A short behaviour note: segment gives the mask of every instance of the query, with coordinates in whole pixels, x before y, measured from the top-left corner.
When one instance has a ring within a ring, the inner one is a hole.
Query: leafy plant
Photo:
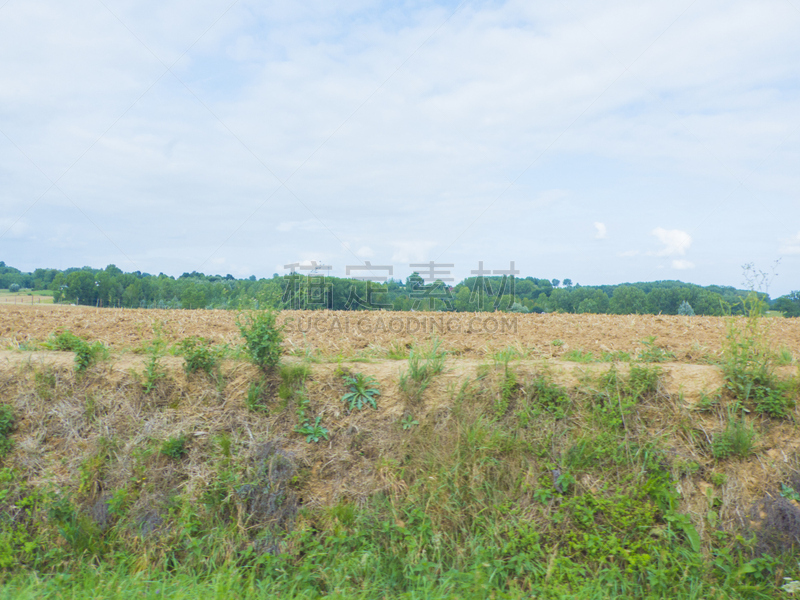
[[[525,382],[523,389],[525,393],[525,404],[527,409],[533,409],[530,415],[526,414],[524,419],[520,424],[527,425],[529,421],[537,416],[542,410],[552,414],[557,419],[565,418],[567,409],[571,402],[567,389],[554,383],[545,375],[539,375]]]
[[[800,502],[800,494],[791,486],[785,485],[787,484],[781,483],[781,490],[780,495],[785,498],[799,502]]]
[[[50,340],[43,345],[59,351],[71,351],[75,353],[75,370],[79,373],[85,372],[91,365],[98,361],[108,357],[108,349],[105,345],[98,341],[90,344],[85,340],[67,330],[53,335]]]
[[[282,353],[282,327],[278,326],[276,313],[272,311],[263,311],[246,315],[243,319],[237,320],[237,324],[251,358],[255,364],[265,371],[269,371],[273,369],[279,364]]]
[[[329,438],[329,432],[327,428],[321,426],[320,423],[322,418],[321,415],[316,417],[314,425],[311,425],[309,421],[307,421],[301,425],[295,427],[294,431],[303,435],[307,435],[306,440],[309,443],[317,443],[323,439],[328,440]]]
[[[215,351],[210,347],[207,339],[196,336],[192,336],[182,340],[178,346],[180,352],[184,358],[184,368],[187,373],[194,373],[198,371],[202,371],[211,376],[218,366],[218,357]]]
[[[775,387],[771,388],[767,387],[757,387],[753,393],[756,411],[774,418],[785,418],[789,416],[791,411],[795,406],[795,401],[790,390],[788,385],[784,383],[778,383]]]
[[[6,404],[0,404],[0,458],[9,453],[13,446],[13,441],[10,436],[15,424],[15,416],[12,407]]]
[[[408,430],[420,424],[418,421],[414,419],[413,415],[410,414],[406,414],[401,421],[401,425],[403,430]]]
[[[157,386],[160,381],[166,379],[167,375],[166,370],[161,363],[161,358],[163,355],[163,349],[160,345],[153,344],[147,349],[148,357],[145,363],[143,389],[147,395]]]
[[[518,387],[516,374],[511,370],[506,367],[499,388],[494,404],[494,415],[497,420],[502,419],[508,409],[511,400]]]
[[[348,404],[350,412],[355,409],[361,410],[366,404],[370,404],[373,408],[377,409],[375,397],[380,395],[379,389],[374,387],[377,383],[373,377],[366,376],[360,373],[356,373],[353,377],[345,376],[344,379],[349,385],[350,391],[342,397],[342,401]]]
[[[189,451],[186,447],[187,442],[187,438],[184,434],[176,437],[171,437],[163,442],[160,451],[163,455],[176,460],[182,458]]]
[[[434,377],[443,371],[447,352],[440,349],[440,341],[436,338],[429,349],[412,348],[409,355],[408,370],[400,374],[399,385],[400,389],[413,401],[418,401]]]
[[[684,300],[680,305],[677,312],[678,315],[687,316],[695,316],[694,310],[688,302],[688,301]]]
[[[743,418],[736,418],[729,414],[729,418],[724,430],[713,437],[712,444],[712,454],[716,459],[723,460],[731,456],[737,456],[743,458],[747,457],[751,453],[756,433],[754,429],[746,424]]]
[[[642,362],[664,362],[676,359],[675,358],[675,354],[656,345],[655,342],[655,336],[650,336],[641,342],[645,347],[639,354],[638,359]]]

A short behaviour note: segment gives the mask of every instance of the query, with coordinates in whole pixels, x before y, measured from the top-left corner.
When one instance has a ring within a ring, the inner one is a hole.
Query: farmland
[[[234,312],[145,310],[0,305],[0,391],[14,425],[8,428],[0,497],[7,518],[0,533],[0,567],[9,586],[22,596],[57,595],[66,584],[77,597],[91,597],[95,585],[108,594],[147,596],[157,587],[185,594],[369,597],[617,597],[779,597],[786,577],[798,579],[796,550],[800,537],[800,446],[796,428],[800,319],[639,315],[282,311],[277,317],[283,331],[281,366],[267,371],[252,363]]]

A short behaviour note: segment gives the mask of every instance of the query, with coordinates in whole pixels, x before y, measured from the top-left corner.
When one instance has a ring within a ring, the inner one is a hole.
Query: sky
[[[459,281],[477,270],[518,270],[521,277],[557,278],[584,285],[663,280],[743,287],[747,263],[765,274],[773,298],[800,287],[800,0],[554,1],[331,2],[314,0],[298,3],[239,0],[73,0],[0,0],[0,260],[19,269],[117,266],[123,270],[176,275],[192,271],[246,277],[289,273],[290,263],[330,265],[329,274],[343,277],[354,266],[392,267],[391,276],[401,279],[433,260],[438,274]]]

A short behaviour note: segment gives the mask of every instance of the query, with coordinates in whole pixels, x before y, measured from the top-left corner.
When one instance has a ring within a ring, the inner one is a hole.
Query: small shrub
[[[160,450],[161,454],[173,459],[177,460],[185,456],[188,450],[186,447],[187,439],[185,435],[181,435],[176,437],[171,437],[163,442]]]
[[[374,378],[366,376],[360,373],[356,373],[353,377],[345,376],[344,379],[349,385],[350,392],[346,393],[342,398],[342,401],[348,404],[350,412],[355,409],[361,410],[366,404],[370,404],[374,409],[377,409],[375,397],[381,394],[379,389],[372,386],[377,383]]]
[[[76,372],[81,373],[85,371],[93,364],[108,357],[108,348],[99,341],[90,344],[85,340],[67,330],[63,332],[53,335],[49,341],[43,345],[59,351],[70,351],[75,353],[75,368]]]
[[[658,383],[661,372],[658,367],[632,366],[629,373],[627,384],[627,388],[630,393],[638,399],[657,391]]]
[[[677,311],[678,315],[689,316],[695,316],[693,309],[689,303],[685,299],[680,305]]]
[[[788,386],[779,384],[776,388],[760,387],[754,391],[755,408],[757,412],[768,415],[773,418],[787,418],[795,406],[795,400],[783,389]]]
[[[645,349],[640,352],[638,358],[642,362],[665,362],[675,359],[675,354],[656,345],[655,342],[655,336],[651,336],[641,342],[645,345]]]
[[[443,372],[447,352],[440,349],[440,340],[434,340],[430,349],[424,350],[414,347],[409,354],[408,370],[400,374],[399,386],[409,399],[417,402],[434,377]]]
[[[0,458],[8,454],[11,450],[13,446],[13,441],[10,436],[15,424],[15,416],[11,406],[4,404],[0,404]]]
[[[720,472],[715,471],[711,475],[710,480],[713,485],[720,487],[726,484],[728,479],[727,474]]]
[[[494,404],[494,415],[497,420],[502,419],[505,415],[508,409],[511,400],[518,387],[516,374],[511,370],[506,368],[504,372]]]
[[[754,429],[746,424],[743,418],[729,418],[726,428],[721,432],[715,435],[712,441],[712,453],[715,458],[719,460],[723,460],[733,456],[737,456],[743,458],[747,457],[751,452],[756,435]]]
[[[178,346],[180,352],[184,358],[184,368],[187,373],[194,373],[198,371],[203,371],[211,376],[218,366],[218,357],[216,353],[209,345],[208,341],[204,338],[196,336],[192,336],[182,340]]]
[[[161,380],[166,379],[167,375],[166,370],[161,363],[161,352],[153,347],[148,352],[148,358],[145,364],[144,379],[142,386],[146,395],[153,391]]]
[[[566,412],[571,402],[567,389],[550,381],[548,377],[541,375],[525,383],[524,388],[526,395],[526,404],[536,408],[537,412],[542,409],[547,412],[552,414],[554,418],[561,419],[566,416]]]
[[[15,283],[14,283],[9,286],[9,291],[13,293],[19,292],[20,288],[19,284]]]
[[[280,361],[282,353],[282,328],[278,326],[276,313],[269,311],[265,311],[254,314],[249,314],[242,320],[237,320],[237,324],[251,358],[255,364],[265,371],[273,370]]]

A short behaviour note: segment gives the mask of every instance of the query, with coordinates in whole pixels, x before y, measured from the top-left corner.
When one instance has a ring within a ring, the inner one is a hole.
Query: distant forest
[[[451,287],[440,281],[427,282],[416,272],[404,281],[392,280],[377,282],[310,274],[275,275],[269,279],[237,279],[230,275],[206,275],[198,272],[186,273],[177,278],[163,274],[126,273],[112,264],[104,268],[37,269],[30,274],[0,263],[0,289],[51,291],[55,302],[108,307],[179,309],[239,309],[422,310],[543,312],[630,314],[691,314],[716,316],[742,313],[742,301],[750,291],[724,286],[701,286],[675,281],[662,281],[593,286],[573,285],[570,280],[510,277],[471,277]],[[765,306],[791,317],[800,316],[800,290],[776,299],[760,294]]]

